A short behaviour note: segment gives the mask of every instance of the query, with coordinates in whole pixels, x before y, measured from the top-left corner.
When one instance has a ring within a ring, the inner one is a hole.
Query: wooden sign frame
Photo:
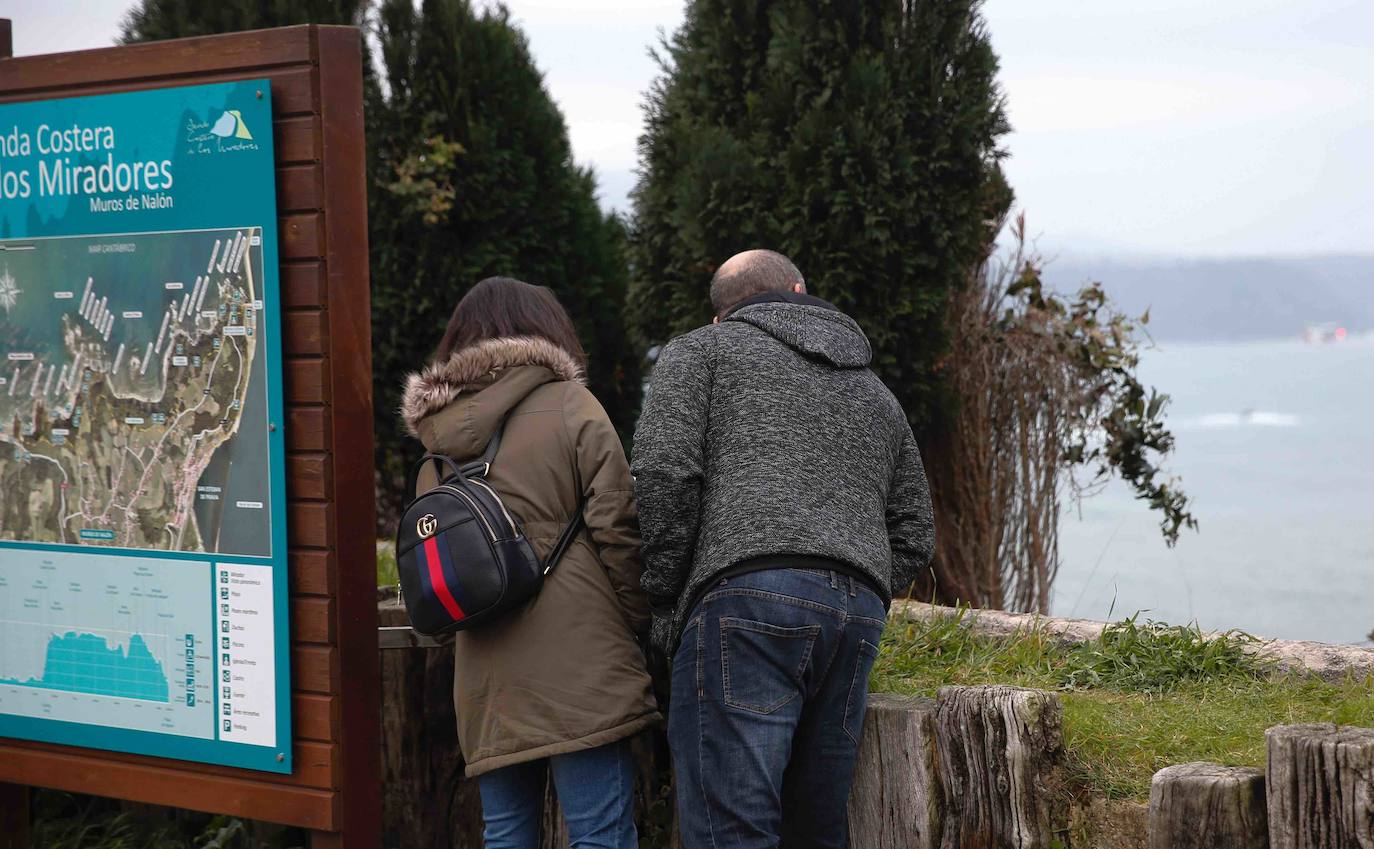
[[[19,58],[9,57],[9,21],[0,21],[0,103],[261,78],[270,79],[275,140],[286,431],[294,773],[279,775],[194,763],[0,738],[0,806],[21,804],[23,786],[43,787],[288,824],[312,830],[312,847],[376,847],[380,840],[379,672],[375,568],[375,512],[366,187],[360,34],[356,28],[312,25]]]

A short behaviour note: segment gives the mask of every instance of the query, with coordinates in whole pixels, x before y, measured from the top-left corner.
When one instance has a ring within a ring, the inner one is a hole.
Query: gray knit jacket
[[[869,367],[871,346],[855,321],[819,299],[801,295],[774,295],[748,302],[723,321],[676,338],[659,355],[635,438],[633,464],[643,543],[643,584],[656,612],[653,640],[661,649],[672,650],[699,591],[723,570],[754,557],[795,554],[834,559],[866,574],[886,598],[907,587],[932,558],[935,528],[927,483],[917,444],[899,403]]]

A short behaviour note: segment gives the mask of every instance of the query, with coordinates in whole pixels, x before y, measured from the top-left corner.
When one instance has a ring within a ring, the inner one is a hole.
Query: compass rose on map
[[[0,275],[0,307],[4,308],[7,315],[17,303],[18,295],[23,291],[17,286],[17,282],[6,267]]]

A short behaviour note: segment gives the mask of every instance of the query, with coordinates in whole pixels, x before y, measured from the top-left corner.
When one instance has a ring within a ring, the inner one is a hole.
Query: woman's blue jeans
[[[607,745],[498,769],[478,777],[484,820],[484,844],[486,849],[538,849],[546,779],[550,769],[573,849],[635,849],[638,845],[634,816],[635,766],[627,740]]]

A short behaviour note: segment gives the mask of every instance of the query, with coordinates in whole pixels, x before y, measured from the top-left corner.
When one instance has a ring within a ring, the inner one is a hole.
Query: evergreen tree
[[[458,299],[477,281],[489,275],[508,275],[553,288],[570,312],[589,356],[589,384],[622,432],[632,427],[639,394],[638,356],[623,332],[622,309],[628,279],[623,226],[596,205],[594,175],[574,165],[564,122],[530,56],[528,44],[502,7],[476,12],[467,0],[426,0],[418,11],[409,0],[387,0],[379,9],[382,74],[390,93],[370,140],[377,180],[371,206],[373,342],[379,466],[383,474],[382,495],[392,492],[413,447],[400,429],[395,413],[404,374],[426,363]]]
[[[419,450],[400,427],[396,412],[405,375],[422,367],[430,356],[455,305],[472,284],[489,275],[508,275],[552,287],[571,313],[589,357],[589,385],[623,433],[632,428],[640,393],[639,355],[624,331],[622,307],[628,282],[625,228],[617,217],[605,215],[596,204],[594,175],[574,164],[563,118],[545,89],[526,42],[503,7],[476,12],[468,0],[428,0],[417,10],[412,0],[385,0],[375,10],[379,72],[364,61],[369,188],[374,400],[380,529],[390,532],[389,520],[402,502],[401,484],[408,460]],[[213,5],[187,0],[144,0],[125,18],[126,41],[168,38],[300,23],[361,23],[367,0],[227,0]]]
[[[332,24],[360,24],[368,0],[216,0],[210,3],[199,0],[141,0],[125,17],[122,23],[122,41],[126,43],[196,36],[309,23]]]
[[[946,314],[950,293],[965,286],[993,240],[987,222],[1001,219],[1012,198],[1000,172],[998,138],[1008,130],[995,77],[998,63],[979,12],[981,0],[886,0],[858,3],[847,0],[691,0],[682,28],[664,45],[663,72],[647,96],[647,130],[640,143],[641,180],[636,188],[629,317],[640,345],[651,346],[710,320],[706,283],[717,265],[739,249],[773,247],[795,259],[812,293],[832,301],[859,320],[874,346],[876,371],[893,388],[918,432],[926,432],[946,403],[939,371],[948,344]]]

